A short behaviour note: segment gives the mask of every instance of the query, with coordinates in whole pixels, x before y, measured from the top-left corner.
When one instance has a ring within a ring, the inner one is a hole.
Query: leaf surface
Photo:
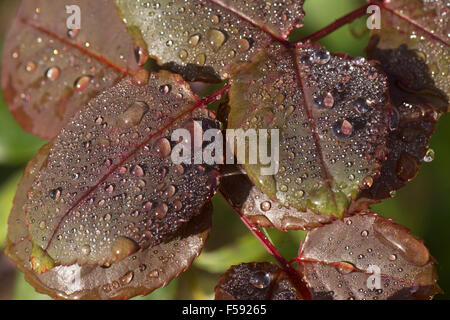
[[[281,4],[258,0],[250,1],[228,0],[150,1],[139,1],[115,0],[131,32],[146,43],[149,55],[155,58],[160,64],[182,73],[190,80],[201,78],[208,80],[228,79],[235,64],[242,61],[247,61],[260,50],[276,40],[285,42],[289,33],[296,25],[300,23],[304,15],[302,10],[303,0],[299,1],[287,0]]]
[[[53,138],[74,114],[93,97],[103,90],[115,84],[128,73],[134,73],[139,67],[136,59],[134,42],[119,17],[114,2],[106,0],[90,1],[86,0],[53,2],[45,0],[24,0],[5,40],[2,65],[2,86],[5,100],[15,118],[25,130],[43,138]],[[70,15],[66,13],[66,5],[79,5],[81,12],[81,29],[68,30],[66,22]]]
[[[283,206],[278,202],[272,200],[255,186],[245,174],[240,175],[226,176],[221,179],[220,190],[231,206],[239,210],[251,221],[259,226],[264,228],[273,227],[283,231],[294,230],[306,230],[321,226],[323,224],[332,221],[332,216],[321,214],[317,214],[311,211],[300,212],[294,208],[287,208]]]
[[[250,164],[248,158],[240,160],[250,179],[264,194],[286,206],[291,206],[301,211],[310,210],[314,212],[340,217],[344,215],[351,200],[357,196],[360,190],[371,185],[379,173],[381,162],[377,157],[377,150],[386,146],[388,131],[388,121],[392,112],[389,102],[386,79],[380,71],[365,59],[334,55],[318,47],[302,44],[295,49],[288,50],[276,46],[272,51],[261,54],[247,67],[231,80],[230,101],[231,111],[228,120],[228,129],[279,129],[280,144],[279,171],[272,175],[263,175],[261,168],[268,167],[260,163]]]
[[[364,299],[429,299],[440,290],[436,282],[437,277],[433,259],[421,241],[412,236],[406,228],[376,214],[370,213],[346,218],[314,230],[309,233],[301,249],[300,256],[300,269],[309,287],[314,299],[334,299],[338,300],[355,299],[359,300]]]
[[[80,266],[76,264],[65,266],[57,266],[44,273],[37,273],[28,259],[33,246],[29,239],[25,213],[23,207],[27,191],[42,168],[48,160],[49,152],[52,146],[46,144],[28,165],[20,185],[9,220],[8,246],[6,251],[9,257],[17,263],[18,268],[24,272],[27,280],[40,292],[58,299],[128,299],[137,295],[145,295],[160,287],[165,286],[187,268],[198,255],[203,247],[211,227],[212,204],[208,203],[202,208],[200,213],[173,235],[162,243],[154,247],[139,251],[108,267],[100,266]]]
[[[423,0],[399,0],[397,1],[388,1],[381,6],[382,28],[378,30],[374,30],[368,50],[369,57],[380,61],[383,67],[394,79],[391,81],[406,92],[417,96],[432,104],[439,112],[448,112],[450,85],[449,74],[450,56],[449,52],[450,44],[450,39],[448,31],[450,27],[449,19],[447,17],[449,8],[446,0],[429,1]]]
[[[290,281],[286,274],[277,266],[273,264],[265,262],[255,263],[244,263],[236,266],[232,266],[226,273],[221,276],[220,280],[215,289],[215,300],[297,300],[301,299],[301,295],[297,291]]]
[[[178,128],[195,128],[194,120],[204,120],[203,124],[214,127],[216,123],[212,114],[202,108],[205,102],[195,97],[187,86],[179,77],[164,72],[160,74],[152,74],[148,85],[138,85],[128,78],[97,96],[68,123],[53,142],[47,162],[37,175],[27,195],[24,205],[30,236],[36,250],[37,261],[41,258],[40,254],[49,255],[55,264],[70,265],[77,262],[81,265],[108,265],[123,258],[121,251],[130,253],[158,245],[192,219],[215,192],[217,171],[213,166],[191,165],[176,165],[172,160],[172,150],[171,133]]]
[[[428,152],[434,152],[429,150],[429,140],[434,131],[438,117],[434,108],[426,105],[403,102],[396,108],[396,112],[393,119],[392,130],[389,135],[386,152],[386,159],[382,164],[380,177],[376,180],[371,188],[362,191],[357,202],[357,207],[364,203],[369,204],[373,201],[378,202],[378,201],[395,195],[396,191],[402,187],[416,176],[419,168]],[[367,205],[363,205],[355,211],[367,209]]]

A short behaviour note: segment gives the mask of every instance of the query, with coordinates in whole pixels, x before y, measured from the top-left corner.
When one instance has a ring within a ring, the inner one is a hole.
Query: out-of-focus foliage
[[[441,295],[437,295],[435,299],[450,299],[450,253],[448,249],[450,221],[450,202],[448,198],[450,191],[450,149],[448,139],[450,135],[450,116],[440,118],[430,145],[436,152],[435,161],[422,165],[414,181],[398,191],[395,197],[373,207],[373,211],[380,212],[414,231],[414,235],[424,239],[426,245],[438,262],[439,284],[445,293]],[[259,261],[274,261],[251,235],[250,235],[237,216],[219,194],[213,200],[215,208],[211,234],[203,253],[195,262],[192,267],[179,278],[171,282],[168,287],[156,291],[147,297],[138,299],[210,299],[214,297],[214,287],[220,276],[230,265],[242,262]],[[18,176],[15,169],[20,169],[40,147],[44,142],[23,132],[13,119],[0,98],[0,236],[4,237],[6,215],[16,188]],[[337,18],[364,4],[364,0],[310,0],[305,3],[306,16],[304,20],[305,27],[295,36],[302,37],[323,27]],[[354,56],[365,55],[364,50],[369,38],[364,17],[326,37],[319,42],[331,51],[348,53]],[[288,257],[296,257],[299,241],[305,236],[303,231],[284,233],[271,229],[268,234],[282,254]],[[48,297],[35,293],[34,289],[23,279],[23,274],[18,273],[13,295],[14,299],[48,299]],[[0,0],[0,7],[3,14],[6,3],[15,6],[18,1]],[[0,43],[2,34],[0,29]]]

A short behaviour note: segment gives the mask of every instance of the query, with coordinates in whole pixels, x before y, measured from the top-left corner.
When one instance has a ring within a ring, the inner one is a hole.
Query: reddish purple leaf
[[[171,158],[172,149],[171,132],[177,128],[192,128],[194,119],[204,121],[204,125],[217,126],[212,114],[201,107],[206,103],[194,96],[188,87],[179,77],[164,72],[156,75],[152,74],[148,85],[135,85],[131,79],[125,79],[115,86],[105,91],[94,99],[71,120],[52,143],[48,159],[35,178],[23,206],[25,212],[30,235],[35,251],[32,256],[37,262],[47,255],[57,264],[70,265],[77,262],[81,265],[108,265],[122,259],[122,255],[115,252],[125,245],[126,256],[137,250],[155,246],[164,241],[194,217],[215,192],[217,170],[213,166],[191,165],[175,165]]]
[[[102,0],[90,1],[86,0],[72,1],[24,0],[4,42],[2,68],[2,86],[5,100],[15,118],[25,130],[44,138],[53,138],[81,106],[104,89],[113,85],[128,73],[134,73],[138,68],[135,53],[135,46],[119,16],[113,1]],[[66,13],[66,5],[78,5],[81,10],[81,29],[68,30],[66,22],[70,15]]]
[[[429,1],[421,0],[397,0],[395,1],[387,1],[381,5],[382,29],[374,31],[368,51],[369,57],[380,61],[382,66],[391,77],[391,85],[395,85],[405,92],[418,97],[431,104],[440,112],[447,112],[448,108],[450,87],[449,74],[450,56],[449,52],[450,44],[450,39],[448,31],[450,27],[449,21],[446,17],[448,13],[448,1],[444,0]]]
[[[150,2],[146,2],[123,0],[115,0],[122,14],[126,20],[129,28],[138,38],[142,38],[147,44],[149,55],[155,58],[159,64],[163,65],[182,74],[190,80],[199,79],[215,80],[229,78],[233,68],[236,63],[249,60],[261,49],[265,48],[276,39],[286,43],[289,32],[300,23],[304,15],[302,8],[304,0],[291,0],[283,1],[282,5],[265,1],[258,0],[249,2],[236,0],[195,0],[175,2],[166,0]]]
[[[14,206],[9,219],[8,245],[6,251],[9,257],[15,261],[18,268],[24,272],[27,280],[40,292],[58,299],[126,299],[139,295],[145,295],[162,286],[166,286],[171,280],[187,269],[203,248],[211,226],[212,205],[208,203],[202,208],[200,213],[163,243],[151,248],[140,250],[106,268],[102,266],[80,266],[76,264],[65,266],[57,266],[44,273],[35,272],[29,258],[33,243],[29,240],[25,214],[22,205],[26,200],[26,192],[30,187],[43,166],[45,166],[52,145],[45,145],[28,165],[14,201]]]
[[[226,273],[221,276],[220,280],[215,289],[215,300],[297,300],[302,299],[300,295],[290,281],[286,274],[280,268],[273,264],[265,262],[259,263],[244,263],[236,266],[232,266]]]
[[[437,277],[433,259],[421,241],[412,236],[406,228],[376,214],[371,213],[345,218],[309,232],[300,252],[300,270],[309,286],[314,299],[335,299],[339,300],[352,299],[430,299],[440,291],[436,281]]]

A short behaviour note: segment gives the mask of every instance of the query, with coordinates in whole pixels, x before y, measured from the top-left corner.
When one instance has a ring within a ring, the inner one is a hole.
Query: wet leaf
[[[54,137],[79,108],[104,89],[113,85],[128,73],[136,71],[138,67],[135,55],[135,45],[119,17],[113,1],[101,0],[95,2],[84,0],[75,2],[81,10],[82,29],[69,30],[65,21],[70,17],[66,12],[66,5],[72,5],[73,1],[60,1],[55,5],[54,1],[40,0],[24,0],[5,40],[2,65],[2,86],[5,100],[15,118],[25,130],[44,138]]]
[[[273,264],[265,262],[255,263],[244,263],[236,266],[232,266],[226,273],[221,276],[220,280],[215,289],[216,296],[215,297],[216,300],[297,300],[301,299],[301,295],[297,291],[291,283],[286,274],[277,266]]]
[[[392,78],[391,82],[406,92],[419,97],[435,106],[437,110],[444,112],[448,111],[448,107],[450,87],[449,74],[450,56],[449,51],[450,45],[448,13],[448,1],[442,0],[431,1],[419,0],[399,0],[397,1],[389,1],[382,5],[382,28],[373,32],[371,42],[368,49],[369,57],[380,61],[382,66]]]
[[[131,255],[138,250],[158,245],[192,219],[215,192],[217,174],[215,167],[198,165],[175,165],[171,157],[172,150],[171,133],[178,128],[194,128],[194,120],[204,121],[204,125],[214,127],[216,123],[209,111],[201,108],[205,101],[197,99],[179,77],[164,72],[157,75],[152,75],[148,85],[136,85],[128,78],[96,97],[67,124],[52,144],[47,162],[40,170],[27,193],[27,198],[23,204],[30,235],[34,246],[40,247],[42,255],[33,256],[37,262],[50,256],[56,265],[70,265],[77,262],[81,265],[107,265]]]
[[[282,206],[279,202],[271,200],[267,195],[263,193],[255,186],[244,173],[239,175],[233,175],[222,177],[220,185],[220,190],[229,203],[234,207],[239,210],[251,221],[257,225],[264,228],[273,227],[283,231],[294,230],[303,230],[312,229],[320,226],[324,223],[330,222],[334,217],[322,214],[317,214],[311,211],[299,211],[294,208],[289,208]]]
[[[346,218],[314,230],[309,233],[301,249],[300,259],[305,262],[300,263],[300,269],[309,287],[314,299],[335,299],[339,300],[352,299],[429,299],[441,290],[436,283],[437,277],[433,259],[421,241],[412,236],[406,228],[376,214],[371,213]]]
[[[367,204],[391,197],[399,189],[415,177],[422,162],[429,148],[429,139],[434,131],[437,119],[437,113],[431,106],[412,104],[405,102],[399,105],[393,119],[394,124],[389,135],[386,152],[386,159],[382,165],[380,177],[373,183],[372,187],[363,191],[360,195],[358,200],[354,205],[356,211],[367,209]]]
[[[43,274],[34,271],[28,257],[32,249],[32,243],[27,236],[26,215],[21,205],[25,199],[26,191],[31,186],[35,178],[46,164],[51,145],[46,145],[29,164],[19,187],[19,191],[14,201],[15,205],[9,219],[9,227],[7,255],[17,263],[17,267],[25,273],[27,281],[33,285],[37,291],[59,299],[126,299],[139,295],[145,295],[160,287],[165,286],[187,268],[198,255],[203,247],[211,226],[212,205],[208,203],[202,208],[201,212],[179,230],[157,246],[139,251],[108,267],[102,266],[80,266],[76,264],[65,266],[57,266]]]
[[[297,1],[284,1],[282,5],[260,0],[248,2],[235,0],[194,0],[174,2],[166,0],[160,1],[139,1],[115,0],[122,14],[126,20],[128,27],[136,38],[140,38],[146,43],[149,55],[155,58],[160,64],[182,73],[189,80],[199,79],[214,80],[229,78],[233,65],[238,62],[247,61],[260,49],[264,48],[275,40],[286,41],[289,33],[295,26],[300,23],[304,15],[302,10],[303,0]]]
[[[248,157],[240,160],[253,183],[270,198],[278,201],[285,206],[291,206],[301,211],[310,210],[314,212],[343,217],[350,202],[356,197],[361,189],[366,188],[368,179],[376,179],[382,162],[377,158],[377,149],[384,147],[387,142],[389,117],[392,111],[388,102],[386,79],[380,71],[365,59],[334,55],[320,48],[306,45],[288,51],[282,48],[276,48],[271,51],[260,55],[244,70],[233,78],[230,96],[231,110],[228,121],[228,127],[234,129],[278,129],[280,142],[279,169],[276,174],[267,175],[260,169],[269,167],[260,161],[255,165],[250,163]]]

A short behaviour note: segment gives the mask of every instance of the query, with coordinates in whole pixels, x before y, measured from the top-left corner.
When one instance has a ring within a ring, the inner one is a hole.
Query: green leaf
[[[231,110],[228,120],[228,129],[272,129],[279,130],[279,171],[272,175],[264,175],[261,169],[268,165],[249,163],[249,158],[239,159],[252,182],[271,199],[276,200],[285,206],[291,206],[300,211],[310,210],[314,212],[343,217],[351,201],[356,198],[361,189],[367,188],[378,175],[382,159],[377,159],[377,150],[386,146],[389,129],[388,122],[391,112],[389,104],[386,78],[374,65],[364,59],[332,54],[319,47],[306,44],[289,49],[275,46],[269,51],[260,55],[231,80],[230,103]]]
[[[257,239],[252,234],[248,234],[236,239],[230,244],[209,252],[207,251],[203,252],[196,260],[193,264],[197,267],[212,273],[220,273],[225,272],[230,264],[238,264],[243,261],[258,261],[267,258],[267,253],[264,248],[260,246]],[[235,254],[238,250],[239,254]]]
[[[262,192],[251,182],[247,176],[243,174],[227,176],[225,170],[223,179],[221,179],[220,190],[231,206],[239,210],[251,221],[257,225],[264,228],[273,227],[283,231],[292,230],[306,230],[318,227],[333,220],[332,216],[321,214],[317,214],[309,210],[303,212],[292,207],[288,208],[275,201],[271,200],[267,195]],[[245,259],[251,261],[256,259]],[[233,166],[234,170],[239,169]]]
[[[17,124],[7,108],[4,104],[1,93],[0,94],[0,164],[7,165],[13,165],[24,164],[32,158],[32,157],[45,142],[23,131],[19,124]]]

